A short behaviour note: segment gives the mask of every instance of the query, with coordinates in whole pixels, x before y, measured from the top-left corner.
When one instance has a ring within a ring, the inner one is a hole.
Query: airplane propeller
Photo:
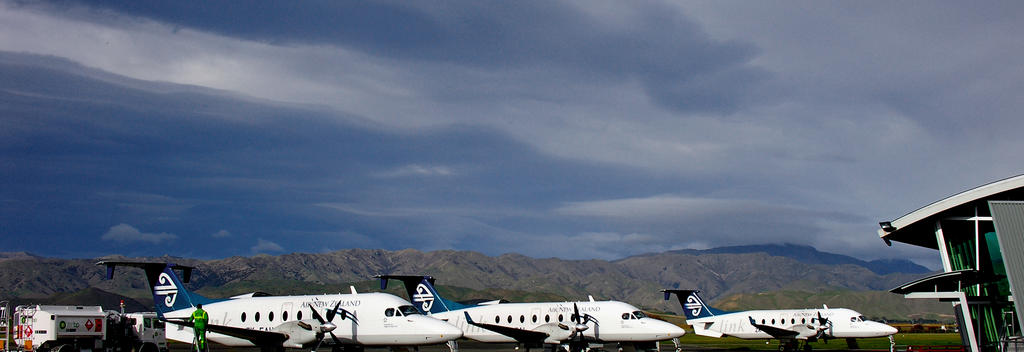
[[[828,340],[832,333],[833,324],[828,318],[824,318],[820,312],[817,312],[819,326],[818,329],[818,333],[816,337],[822,339],[827,344]],[[826,334],[826,330],[828,331]]]
[[[570,319],[574,324],[571,328],[571,333],[569,337],[570,342],[569,347],[569,352],[580,352],[586,350],[585,338],[582,333],[589,328],[588,323],[593,322],[597,325],[599,325],[598,320],[589,314],[580,314],[578,306],[575,302],[574,305],[574,312]],[[566,330],[570,330],[570,327],[559,323],[559,327]]]
[[[314,351],[320,346],[325,338],[325,333],[330,333],[335,345],[339,345],[341,342],[333,332],[338,327],[333,322],[334,317],[339,309],[341,304],[340,300],[336,305],[333,310],[328,311],[326,320],[318,313],[316,309],[311,306],[310,309],[315,319],[321,323],[319,330],[316,334],[318,342]],[[347,314],[342,314],[342,320],[347,319]]]
[[[576,339],[581,333],[589,328],[588,323],[592,321],[597,325],[599,325],[599,323],[596,318],[595,318],[589,314],[580,314],[578,306],[575,302],[574,305],[574,314],[570,318],[571,322],[575,323],[572,330],[571,339]],[[568,330],[568,326],[558,325],[564,329]]]

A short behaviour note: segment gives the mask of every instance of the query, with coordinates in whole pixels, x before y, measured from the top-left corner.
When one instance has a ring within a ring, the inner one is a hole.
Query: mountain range
[[[586,299],[589,294],[598,299],[622,300],[646,309],[664,312],[680,312],[679,302],[663,300],[659,290],[666,288],[699,288],[709,301],[729,302],[730,297],[747,294],[805,297],[801,300],[776,300],[776,306],[758,308],[796,308],[781,305],[818,305],[843,306],[845,296],[854,297],[864,315],[900,318],[943,315],[952,312],[947,304],[920,305],[884,291],[921,277],[926,269],[906,261],[892,260],[888,270],[881,270],[879,262],[867,262],[806,247],[787,244],[673,251],[640,255],[612,261],[598,260],[566,260],[554,258],[533,258],[517,254],[507,254],[494,257],[475,252],[447,250],[424,252],[410,249],[397,251],[352,249],[319,254],[296,253],[277,256],[264,255],[208,260],[169,257],[131,258],[116,256],[93,259],[68,259],[46,258],[24,253],[0,253],[0,282],[7,283],[0,299],[37,300],[89,290],[113,293],[148,303],[151,299],[141,270],[129,268],[119,269],[113,280],[102,280],[106,270],[94,264],[99,260],[135,259],[172,262],[198,267],[189,286],[199,293],[213,297],[222,297],[254,291],[264,291],[277,294],[348,292],[350,284],[360,291],[378,291],[380,286],[371,277],[377,274],[425,274],[435,276],[440,293],[457,300],[488,299],[507,299],[511,301]],[[806,301],[815,295],[828,295],[829,302]],[[889,306],[905,304],[913,308],[899,309]],[[400,293],[397,285],[393,285],[389,292]],[[900,311],[901,317],[890,314]]]
[[[867,261],[840,254],[821,252],[810,246],[791,244],[787,243],[782,245],[770,244],[721,247],[703,250],[687,249],[672,252],[694,254],[757,253],[762,252],[774,256],[790,258],[806,264],[820,264],[833,265],[848,264],[861,266],[880,275],[895,273],[904,273],[923,274],[931,271],[927,268],[905,259],[884,259]]]

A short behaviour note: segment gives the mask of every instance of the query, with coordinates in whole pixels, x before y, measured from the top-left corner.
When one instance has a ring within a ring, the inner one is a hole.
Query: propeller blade
[[[329,319],[333,319],[333,317],[338,311],[339,310],[341,301],[339,300],[332,311],[328,313]],[[341,342],[333,332],[333,330],[328,332],[331,336],[333,340],[336,345],[340,345],[342,343]],[[345,320],[347,318],[347,314],[342,314],[342,320]]]
[[[327,321],[333,321],[334,316],[336,315],[337,311],[340,306],[341,301],[339,300],[333,310],[328,311],[327,314]]]
[[[311,306],[310,308],[312,313],[312,314],[316,320],[322,324],[326,323],[326,320],[318,313],[316,309]]]

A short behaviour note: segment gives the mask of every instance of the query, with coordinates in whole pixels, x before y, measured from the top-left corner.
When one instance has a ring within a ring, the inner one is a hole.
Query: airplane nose
[[[885,325],[885,329],[884,330],[887,336],[889,335],[893,335],[897,333],[898,333],[898,329],[895,328],[886,324],[882,324]]]
[[[682,337],[685,333],[684,329],[674,324],[665,321],[653,319],[648,325],[649,330],[656,333],[658,338],[668,339]]]
[[[455,340],[463,337],[463,331],[459,328],[449,323],[442,321],[438,321],[439,325],[437,330],[439,331],[439,336],[442,340],[447,341]]]
[[[665,322],[666,327],[665,330],[668,334],[668,338],[676,338],[681,337],[686,334],[686,330],[674,324],[669,323]]]

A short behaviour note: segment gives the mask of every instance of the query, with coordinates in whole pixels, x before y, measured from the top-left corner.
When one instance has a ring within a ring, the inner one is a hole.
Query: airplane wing
[[[535,331],[519,329],[510,327],[476,322],[470,317],[468,312],[464,312],[466,320],[468,324],[492,331],[511,337],[517,341],[524,343],[542,343],[549,336],[547,333]]]
[[[285,341],[288,340],[288,335],[277,332],[256,330],[234,327],[210,324],[206,324],[206,330],[234,337],[247,340],[258,346],[282,346]],[[171,319],[167,319],[166,321],[173,324],[185,326],[192,328],[194,324],[185,320]]]
[[[756,322],[752,317],[748,317],[751,324],[755,327],[777,339],[791,339],[796,338],[799,334],[799,332],[791,330],[756,323]]]

